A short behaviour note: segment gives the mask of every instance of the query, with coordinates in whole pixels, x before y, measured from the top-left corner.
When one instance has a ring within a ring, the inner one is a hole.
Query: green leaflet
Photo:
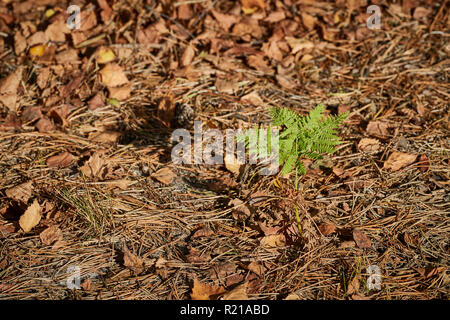
[[[304,166],[300,159],[302,156],[314,159],[321,159],[323,154],[335,152],[335,146],[339,145],[341,142],[336,130],[341,123],[348,115],[348,113],[343,113],[336,116],[329,116],[325,118],[324,115],[325,108],[323,104],[319,104],[306,116],[300,116],[295,112],[287,108],[271,108],[270,113],[273,119],[272,125],[282,127],[279,139],[279,158],[282,165],[282,174],[289,173],[294,169],[304,175],[306,171]]]

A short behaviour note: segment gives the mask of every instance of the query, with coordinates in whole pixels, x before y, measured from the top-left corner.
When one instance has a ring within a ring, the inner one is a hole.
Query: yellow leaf
[[[31,56],[38,57],[42,56],[45,50],[45,46],[41,45],[36,45],[38,46],[31,47],[29,52]]]
[[[96,59],[97,63],[102,64],[104,64],[112,61],[116,58],[115,54],[113,50],[109,48],[102,47],[98,49],[96,53]]]
[[[54,10],[50,8],[51,9],[46,10],[45,13],[46,18],[51,18],[55,13],[55,11]]]

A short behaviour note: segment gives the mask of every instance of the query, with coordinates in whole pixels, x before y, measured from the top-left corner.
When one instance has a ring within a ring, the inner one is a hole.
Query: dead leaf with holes
[[[22,229],[24,232],[28,232],[34,227],[38,224],[41,219],[41,215],[42,209],[37,200],[36,198],[34,201],[21,216],[19,220],[19,224]]]
[[[384,163],[384,164],[383,168],[392,171],[397,171],[411,164],[416,160],[417,156],[416,154],[412,154],[400,152],[393,152]]]
[[[219,286],[219,287],[212,285],[205,284],[201,282],[196,278],[194,278],[194,282],[191,294],[191,299],[194,300],[217,300],[217,298],[225,292],[224,288]]]

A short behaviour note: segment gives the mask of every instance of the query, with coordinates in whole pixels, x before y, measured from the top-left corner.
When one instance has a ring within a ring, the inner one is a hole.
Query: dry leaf
[[[389,131],[393,126],[393,125],[385,121],[370,121],[367,126],[366,131],[368,134],[376,136],[388,136],[390,135]]]
[[[358,275],[354,277],[348,285],[347,291],[347,295],[357,294],[360,288],[360,284]]]
[[[233,218],[237,220],[244,220],[251,216],[249,215],[251,214],[249,208],[245,205],[243,201],[239,199],[234,199],[229,202],[229,205],[233,206],[233,210],[232,213]]]
[[[176,175],[170,168],[166,167],[160,169],[151,175],[154,178],[160,182],[167,185],[171,183],[176,177]]]
[[[316,22],[317,22],[315,17],[307,13],[302,11],[301,14],[302,21],[304,26],[310,31],[314,29]]]
[[[19,220],[19,224],[22,229],[24,232],[28,232],[34,227],[38,224],[41,218],[41,212],[42,210],[36,198],[34,201],[21,216]]]
[[[89,109],[90,110],[94,110],[98,108],[103,107],[105,104],[105,99],[101,91],[98,91],[94,97],[90,99],[88,103]]]
[[[9,189],[5,190],[5,193],[8,198],[25,203],[27,203],[32,194],[32,181],[27,181],[29,182],[23,183],[21,184]]]
[[[191,64],[195,55],[195,50],[193,45],[189,44],[186,48],[181,58],[181,65],[183,66],[187,66]]]
[[[226,169],[236,175],[239,175],[242,165],[243,166],[234,155],[228,154],[225,155],[224,161]]]
[[[230,290],[232,291],[227,292],[223,295],[221,300],[248,300],[247,289],[248,285],[247,281]]]
[[[228,32],[231,26],[239,21],[239,18],[233,15],[225,14],[219,12],[213,9],[212,8],[211,12],[218,23],[220,27],[224,29],[224,31]]]
[[[372,245],[370,240],[362,231],[358,230],[354,230],[353,233],[353,238],[356,244],[359,248],[371,248]]]
[[[194,282],[191,295],[191,299],[194,300],[216,300],[218,296],[224,293],[225,289],[222,287],[218,287],[206,284],[201,283],[197,278],[194,278]]]
[[[137,274],[138,274],[144,271],[144,264],[143,260],[130,252],[126,246],[127,245],[124,245],[123,250],[124,255],[123,257],[124,265]]]
[[[129,84],[119,87],[108,87],[109,94],[109,98],[114,99],[121,101],[128,99],[131,95],[131,91],[132,87],[131,84]]]
[[[21,81],[24,68],[20,67],[13,72],[12,72],[5,78],[0,82],[0,102],[4,104],[7,108],[13,112],[16,112],[18,107],[17,102],[17,90]]]
[[[291,52],[292,54],[296,54],[298,52],[303,50],[308,51],[312,50],[315,46],[314,43],[308,40],[304,39],[299,39],[291,37],[286,37],[285,39],[291,48]]]
[[[112,49],[105,47],[101,47],[97,49],[95,53],[95,58],[97,62],[97,63],[102,64],[108,63],[114,61],[116,58],[114,51]]]
[[[106,131],[102,132],[93,132],[89,134],[88,139],[94,142],[109,143],[116,143],[121,135],[119,132],[111,131]]]
[[[328,223],[323,223],[318,227],[320,232],[325,236],[329,235],[335,232],[336,230],[336,226],[334,224]]]
[[[85,176],[90,177],[100,177],[102,168],[103,168],[104,162],[103,158],[102,158],[98,152],[95,152],[85,163],[80,169],[80,170]]]
[[[288,295],[284,300],[300,300],[300,298],[296,293],[292,293]]]
[[[259,96],[257,91],[252,91],[252,92],[242,97],[241,98],[240,100],[244,102],[246,101],[256,106],[260,106],[264,104],[264,103],[260,96]]]
[[[101,76],[101,82],[108,87],[116,87],[121,86],[128,83],[129,82],[123,70],[123,68],[116,63],[109,63],[99,72]]]
[[[57,155],[51,157],[47,159],[46,163],[49,168],[61,168],[69,166],[75,158],[74,157],[71,153],[67,152],[64,152]]]
[[[275,235],[270,235],[263,237],[260,241],[261,246],[271,248],[277,247],[284,246],[286,242],[285,236],[281,234],[273,234]]]
[[[58,226],[54,225],[49,227],[45,230],[41,232],[40,237],[41,242],[45,245],[49,246],[58,241],[60,241],[63,239],[63,235],[61,230]]]
[[[239,85],[237,81],[235,80],[229,80],[218,78],[217,78],[215,82],[215,86],[218,91],[222,93],[233,95],[239,88]]]
[[[174,100],[172,96],[166,96],[164,97],[163,97],[158,105],[157,114],[157,116],[166,127],[170,128],[175,114],[175,105]]]
[[[383,168],[388,170],[395,171],[396,171],[402,168],[411,164],[416,160],[417,156],[418,155],[399,152],[393,152],[384,163],[384,164]]]
[[[381,144],[379,140],[370,138],[362,138],[358,144],[358,150],[369,153],[375,153],[381,150]]]
[[[264,10],[266,5],[265,4],[264,0],[241,0],[242,8],[243,12],[246,14],[251,14],[260,9]]]
[[[266,269],[264,266],[255,261],[253,261],[247,266],[248,270],[249,270],[261,277],[265,273]]]

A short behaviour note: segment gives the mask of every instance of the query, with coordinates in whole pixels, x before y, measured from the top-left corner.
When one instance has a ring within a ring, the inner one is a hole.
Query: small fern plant
[[[304,176],[306,169],[300,158],[305,157],[316,160],[322,158],[323,154],[334,153],[336,146],[342,143],[337,133],[337,127],[348,117],[348,112],[339,114],[335,116],[324,117],[325,108],[323,104],[319,104],[306,116],[302,116],[287,108],[271,108],[270,113],[272,120],[272,126],[276,126],[281,127],[279,138],[279,162],[282,166],[281,174],[283,175],[295,170]]]

